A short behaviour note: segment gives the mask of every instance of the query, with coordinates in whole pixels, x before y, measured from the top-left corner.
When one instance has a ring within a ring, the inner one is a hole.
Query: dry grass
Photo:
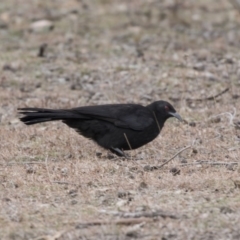
[[[1,69],[0,88],[0,111],[1,117],[0,140],[0,239],[215,239],[239,239],[240,206],[239,181],[240,132],[239,115],[240,82],[239,55],[240,40],[239,23],[239,14],[228,1],[179,1],[179,5],[171,1],[111,1],[107,0],[85,1],[22,1],[10,0],[0,2]],[[169,119],[161,134],[156,140],[140,149],[131,152],[134,160],[126,161],[111,157],[108,153],[59,122],[26,127],[18,121],[17,108],[26,106],[37,107],[62,108],[84,105],[123,102],[137,102],[145,104],[158,99],[170,100],[188,124]],[[115,213],[144,213],[158,210],[171,214],[177,218],[165,217],[144,218],[127,220]],[[50,19],[55,29],[36,32],[29,30],[31,23],[40,19]],[[192,144],[192,148],[183,152],[167,165],[160,169],[150,168],[160,165],[181,149]],[[213,100],[200,102],[185,100],[213,96],[228,87],[229,91]],[[36,57],[43,42],[48,44],[45,58]],[[227,163],[224,165],[213,165],[213,163]],[[173,174],[177,168],[180,174]],[[83,225],[91,222],[97,225]]]

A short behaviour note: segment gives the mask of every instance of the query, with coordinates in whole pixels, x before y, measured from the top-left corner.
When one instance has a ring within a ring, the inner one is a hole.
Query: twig
[[[159,217],[166,218],[168,217],[174,219],[178,219],[182,217],[171,213],[164,212],[161,210],[155,210],[157,211],[143,212],[118,212],[112,211],[114,212],[100,211],[100,212],[116,216],[121,217],[120,219],[108,221],[95,221],[83,223],[79,223],[76,227],[77,228],[85,228],[90,226],[105,225],[109,224],[124,225],[139,224],[143,222],[151,222],[155,220],[155,218]]]
[[[190,145],[182,149],[178,152],[172,157],[159,166],[156,166],[157,169],[160,169],[161,168],[172,160],[181,153],[186,150],[192,147],[192,145]]]
[[[154,218],[158,217],[167,218],[178,219],[182,217],[180,216],[172,213],[161,211],[163,210],[158,210],[154,211],[147,211],[129,212],[124,212],[110,211],[112,212],[105,211],[101,211],[99,212],[107,214],[117,216],[124,218],[143,218],[141,217],[148,218]]]
[[[161,132],[161,128],[157,119],[155,112],[153,110],[153,114],[157,125],[159,130],[159,132]]]
[[[212,96],[205,98],[199,98],[195,99],[187,98],[186,101],[189,102],[193,102],[195,101],[200,102],[205,101],[216,100],[214,99],[220,96],[229,91],[229,88],[227,88],[225,89],[219,93],[213,96]]]
[[[178,166],[182,166],[195,165],[202,164],[217,165],[237,165],[240,163],[236,162],[216,162],[202,161],[198,161],[200,162],[188,163],[181,164]]]
[[[9,162],[5,164],[7,165],[12,165],[17,164],[15,165],[28,164],[47,164],[44,162]],[[3,165],[4,165],[4,164],[0,164]]]
[[[124,136],[126,140],[130,150],[132,150],[132,148],[129,141],[127,136],[125,132],[124,135]]]
[[[143,222],[151,222],[154,220],[150,218],[142,217],[144,218],[134,218],[122,219],[107,221],[96,221],[86,222],[78,223],[76,227],[76,229],[86,228],[91,226],[108,225],[116,224],[117,225],[126,225],[139,224]]]
[[[219,93],[213,96],[208,97],[204,98],[195,98],[197,99],[187,98],[185,99],[188,103],[195,102],[193,101],[198,102],[207,101],[214,100],[218,97],[229,91],[229,88],[227,88],[225,89]],[[184,99],[176,97],[170,97],[171,100],[174,101],[184,100]]]
[[[209,118],[207,119],[210,120],[213,118],[219,117],[220,116],[225,115],[229,117],[229,124],[233,126],[234,125],[236,124],[233,123],[234,117],[235,119],[236,113],[237,113],[236,108],[233,107],[233,114],[229,112],[224,112],[214,116],[212,116]]]
[[[33,239],[35,240],[56,240],[63,236],[63,235],[71,230],[75,230],[72,228],[70,229],[64,230],[56,233],[53,235],[48,235],[40,236],[36,238]]]
[[[58,181],[52,181],[51,183],[61,184],[64,185],[64,184],[67,185],[78,185],[78,184],[66,182]]]

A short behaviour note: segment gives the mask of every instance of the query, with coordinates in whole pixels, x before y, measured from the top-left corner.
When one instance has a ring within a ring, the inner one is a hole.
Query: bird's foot
[[[124,158],[129,159],[129,156],[123,152],[123,151],[118,148],[114,148],[112,147],[111,146],[110,151],[118,156],[122,157],[126,157]]]

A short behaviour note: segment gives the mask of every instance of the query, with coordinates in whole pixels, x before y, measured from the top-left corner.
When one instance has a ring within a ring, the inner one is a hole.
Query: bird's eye
[[[169,108],[166,104],[165,109],[167,111],[169,111]]]

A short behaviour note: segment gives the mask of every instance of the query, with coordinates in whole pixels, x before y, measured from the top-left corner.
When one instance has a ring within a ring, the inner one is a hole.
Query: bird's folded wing
[[[152,124],[154,120],[152,116],[152,113],[146,108],[140,105],[134,104],[126,104],[128,105],[121,104],[117,104],[115,105],[109,105],[91,106],[83,107],[72,109],[72,111],[76,112],[79,114],[84,115],[93,119],[97,119],[113,123],[116,126],[122,128],[127,128],[132,129],[137,131],[141,131],[143,130]]]

